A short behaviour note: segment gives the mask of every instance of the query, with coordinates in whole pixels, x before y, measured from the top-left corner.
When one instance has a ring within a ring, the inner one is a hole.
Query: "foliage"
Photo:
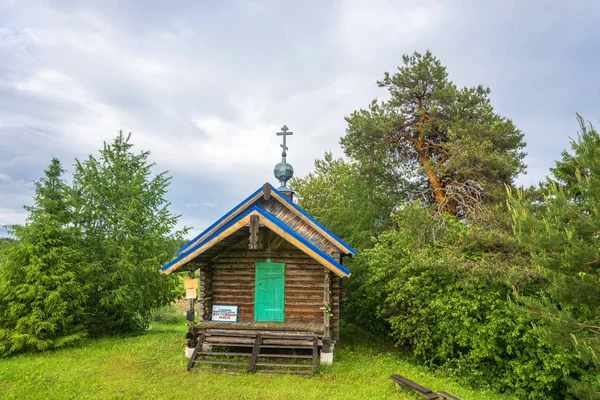
[[[394,351],[382,349],[354,327],[346,326],[342,333],[348,333],[341,341],[347,344],[336,348],[336,360],[332,367],[320,367],[319,373],[313,376],[269,374],[231,374],[202,371],[190,374],[184,371],[187,361],[183,356],[182,338],[186,329],[185,324],[169,325],[153,323],[148,331],[139,336],[95,339],[87,341],[82,348],[22,356],[0,361],[0,391],[2,399],[43,398],[57,399],[70,398],[101,399],[145,398],[154,399],[182,399],[190,396],[209,399],[361,399],[416,399],[415,395],[406,389],[397,390],[389,377],[391,373],[399,373],[435,390],[446,390],[464,399],[500,400],[512,398],[487,390],[472,389],[440,374],[434,374],[425,367],[416,365]]]
[[[69,203],[68,187],[61,178],[64,171],[58,159],[54,158],[40,180],[35,183],[35,194],[33,207],[25,207],[29,212],[26,226],[12,226],[12,233],[17,240],[6,252],[6,259],[0,270],[0,356],[27,350],[43,350],[61,347],[78,342],[86,335],[82,321],[86,296],[77,279],[77,272],[81,254],[75,245],[78,232],[72,225],[72,209]]]
[[[361,175],[359,164],[348,162],[343,159],[334,159],[332,153],[326,153],[322,160],[315,160],[315,171],[309,173],[305,178],[293,178],[289,185],[298,193],[298,205],[307,211],[318,220],[358,250],[370,246],[372,239],[389,227],[391,223],[389,216],[393,209],[398,196],[392,192],[390,186],[384,187],[379,183],[381,176],[375,173],[377,182],[365,178]]]
[[[510,233],[497,229],[482,228],[476,224],[461,222],[450,216],[439,217],[417,204],[404,207],[394,215],[397,228],[381,235],[375,247],[360,254],[356,260],[368,274],[363,301],[368,302],[379,318],[388,323],[393,342],[427,364],[441,368],[467,378],[474,384],[489,385],[514,394],[520,398],[538,398],[546,396],[567,398],[567,379],[578,379],[585,372],[573,353],[541,336],[538,328],[546,326],[542,318],[517,312],[508,300],[516,287],[525,295],[533,295],[549,284],[537,268],[528,267],[527,249],[520,245]]]
[[[489,99],[490,90],[481,86],[458,88],[449,80],[445,67],[429,52],[403,56],[403,64],[394,75],[385,72],[383,80],[378,82],[379,86],[387,89],[390,97],[387,101],[373,101],[368,108],[356,111],[347,118],[348,124],[347,134],[341,141],[345,153],[353,159],[360,160],[373,158],[379,161],[379,166],[390,175],[404,175],[419,165],[420,173],[413,178],[415,186],[430,188],[428,201],[435,200],[441,210],[460,215],[470,212],[475,215],[481,203],[489,203],[505,198],[504,184],[511,184],[516,175],[524,171],[523,135],[510,120],[498,115],[494,110]]]
[[[11,245],[15,243],[14,239],[10,238],[0,238],[0,267],[2,264],[6,259],[6,253]]]
[[[590,395],[592,391],[600,392],[600,177],[600,136],[592,124],[588,125],[579,117],[581,132],[577,139],[572,141],[572,154],[565,152],[552,170],[554,176],[542,185],[545,195],[543,202],[531,202],[519,192],[511,195],[510,202],[517,237],[530,251],[533,263],[541,268],[550,283],[539,297],[521,297],[527,312],[543,318],[547,325],[541,332],[550,340],[568,349],[579,357],[583,365],[590,365],[591,381],[596,381],[595,387],[573,382],[573,389],[579,396]]]
[[[181,313],[178,313],[176,306],[173,304],[169,304],[152,310],[152,322],[158,322],[168,324],[175,324],[184,320]]]
[[[105,143],[98,159],[91,155],[83,163],[77,159],[73,181],[76,201],[76,222],[83,232],[82,245],[85,249],[85,268],[83,279],[88,295],[87,308],[91,333],[133,332],[146,328],[151,320],[152,309],[168,304],[175,298],[176,278],[158,274],[157,268],[172,257],[186,230],[173,232],[179,217],[169,211],[169,204],[164,198],[170,179],[165,172],[153,176],[148,152],[133,153],[129,137],[120,132],[110,145]]]

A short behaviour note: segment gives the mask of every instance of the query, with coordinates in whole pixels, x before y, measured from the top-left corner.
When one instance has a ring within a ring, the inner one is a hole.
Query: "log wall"
[[[284,322],[295,323],[324,323],[323,306],[324,280],[324,267],[319,264],[299,250],[286,248],[273,250],[264,249],[258,250],[231,249],[213,260],[212,271],[212,286],[213,304],[225,304],[238,305],[238,321],[243,322],[250,322],[254,320],[254,302],[255,262],[266,262],[268,258],[272,262],[285,263],[285,289]],[[339,332],[339,283],[339,279],[336,275],[332,289],[334,317],[332,323],[333,332]]]
[[[339,328],[340,316],[340,309],[341,287],[342,280],[338,275],[332,274],[331,288],[332,298],[332,308],[331,327],[332,339],[335,341],[339,340],[340,326]]]

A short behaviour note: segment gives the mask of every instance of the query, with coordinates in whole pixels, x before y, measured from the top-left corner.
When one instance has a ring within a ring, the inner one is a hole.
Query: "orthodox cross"
[[[276,135],[279,136],[283,136],[283,144],[279,146],[282,147],[283,151],[282,156],[286,157],[286,153],[288,149],[286,145],[286,136],[293,135],[293,132],[288,132],[289,128],[285,125],[281,128],[281,132],[277,132]]]

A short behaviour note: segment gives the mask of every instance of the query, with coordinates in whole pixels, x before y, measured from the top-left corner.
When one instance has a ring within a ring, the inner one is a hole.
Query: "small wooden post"
[[[253,249],[254,250],[258,249],[258,245],[259,237],[258,239],[259,227],[259,216],[257,215],[251,215],[250,218],[250,224],[249,228],[250,232],[249,245],[249,249]]]
[[[263,185],[263,197],[265,200],[269,200],[271,196],[271,187],[268,183],[265,183],[264,187]]]

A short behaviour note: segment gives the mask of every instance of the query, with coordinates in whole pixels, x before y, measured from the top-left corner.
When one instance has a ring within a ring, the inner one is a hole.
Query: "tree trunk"
[[[416,149],[419,159],[423,166],[426,174],[434,192],[434,193],[438,207],[445,206],[445,194],[444,189],[433,167],[430,162],[430,157],[427,156],[425,151],[422,147],[422,144],[418,143],[417,142]]]
[[[431,161],[431,157],[427,153],[427,148],[425,145],[425,128],[424,124],[428,117],[428,112],[425,110],[419,119],[417,125],[419,132],[419,137],[412,140],[415,145],[415,149],[418,155],[419,159],[423,166],[434,193],[438,207],[442,211],[448,211],[453,215],[457,215],[457,208],[455,202],[450,202],[450,205],[446,200],[446,194],[444,188],[440,179],[437,175],[434,165]],[[423,110],[423,99],[419,99],[418,108]]]

